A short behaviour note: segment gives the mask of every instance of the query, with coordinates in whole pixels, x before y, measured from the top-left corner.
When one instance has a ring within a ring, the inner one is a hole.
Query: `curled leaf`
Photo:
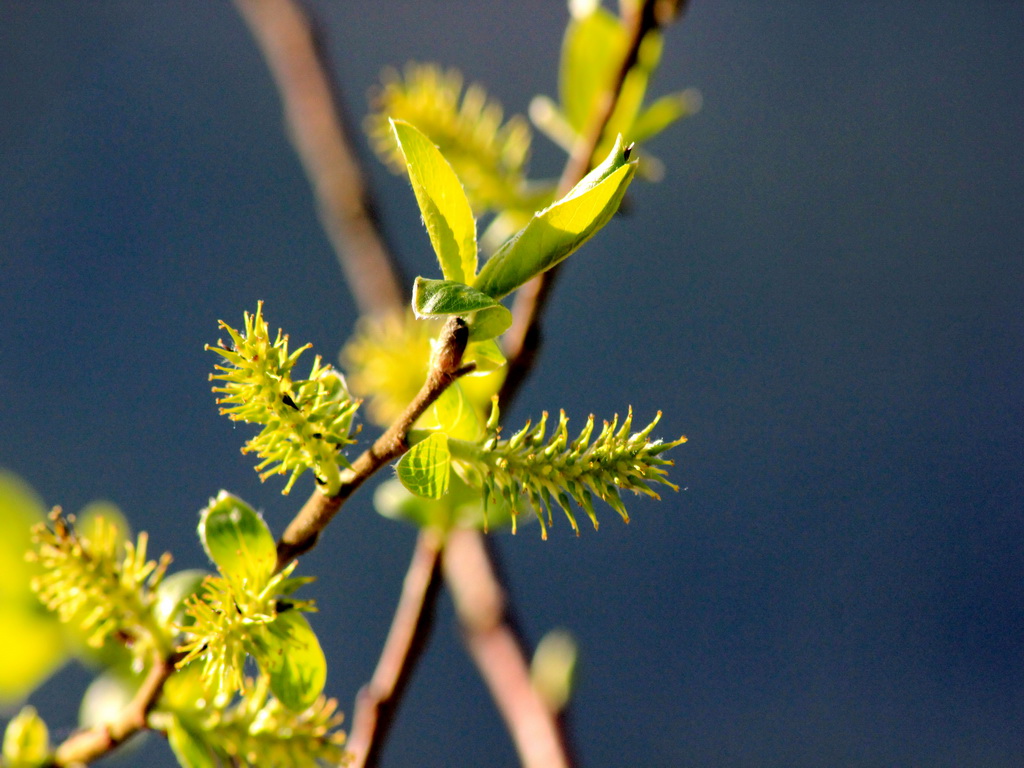
[[[604,162],[592,171],[563,198],[534,216],[530,223],[504,244],[485,264],[472,287],[496,299],[501,299],[534,277],[544,272],[568,257],[608,222],[617,209],[636,170],[636,163],[628,161],[628,151],[624,149],[620,139]]]

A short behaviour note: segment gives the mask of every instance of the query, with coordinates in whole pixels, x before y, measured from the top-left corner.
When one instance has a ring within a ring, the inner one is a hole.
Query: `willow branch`
[[[471,655],[486,682],[511,733],[523,765],[529,768],[570,765],[568,750],[555,717],[532,686],[522,643],[507,620],[505,597],[482,536],[476,531],[462,531],[450,537],[444,557],[444,570]],[[628,39],[625,55],[605,93],[597,100],[588,128],[576,144],[560,178],[556,198],[564,195],[590,170],[595,152],[602,140],[629,71],[635,65],[642,40],[647,33],[667,23],[679,13],[685,3],[671,0],[645,0],[638,4],[623,3]],[[506,408],[515,397],[533,366],[541,340],[540,320],[558,273],[555,267],[519,289],[513,307],[514,323],[504,337],[509,370],[498,397]]]
[[[469,652],[489,689],[510,732],[523,768],[568,768],[570,761],[556,718],[532,685],[521,642],[506,619],[506,599],[481,536],[475,530],[454,531],[449,537],[443,561],[444,573],[454,601]]]
[[[283,104],[288,132],[313,187],[321,222],[331,242],[361,314],[385,314],[401,309],[405,302],[396,265],[381,236],[360,167],[346,133],[339,102],[321,49],[317,42],[312,25],[300,6],[292,0],[235,0],[235,4],[248,25],[275,79]]]
[[[473,364],[462,366],[462,357],[468,338],[468,329],[463,320],[453,317],[446,324],[442,331],[439,345],[424,383],[416,396],[397,420],[365,451],[342,474],[342,483],[339,492],[331,497],[316,490],[288,525],[277,545],[279,570],[315,545],[320,534],[348,498],[368,479],[382,467],[408,451],[407,435],[413,424],[455,380],[475,369]]]
[[[361,689],[356,698],[351,729],[345,747],[351,758],[348,768],[360,768],[377,765],[381,746],[386,736],[411,673],[426,644],[440,588],[439,568],[442,539],[435,531],[425,530],[420,533],[403,585],[401,596],[381,655],[371,680]]]
[[[108,754],[134,735],[147,727],[147,716],[159,698],[165,683],[175,669],[175,658],[158,655],[152,667],[130,703],[124,708],[116,719],[72,734],[56,749],[51,766],[75,766],[84,765]]]
[[[601,143],[617,104],[627,76],[636,63],[641,44],[648,33],[668,23],[680,13],[685,3],[678,0],[645,0],[637,3],[622,3],[623,11],[622,22],[627,31],[627,43],[623,58],[607,87],[596,100],[585,131],[578,138],[560,177],[555,198],[563,197],[591,170],[595,153]],[[513,306],[513,324],[503,338],[508,365],[507,374],[498,397],[503,406],[512,401],[532,367],[541,343],[541,318],[560,270],[560,264],[525,284],[517,293]]]

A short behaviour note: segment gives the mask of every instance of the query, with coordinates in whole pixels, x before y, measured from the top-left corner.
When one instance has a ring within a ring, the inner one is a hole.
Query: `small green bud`
[[[5,733],[2,750],[4,761],[10,768],[34,766],[41,766],[47,761],[50,751],[49,736],[47,726],[37,713],[34,707],[26,706],[9,723]]]
[[[578,657],[578,649],[576,641],[570,633],[564,630],[555,629],[549,632],[542,638],[535,652],[531,665],[531,679],[534,687],[550,710],[555,713],[561,712],[571,699]]]

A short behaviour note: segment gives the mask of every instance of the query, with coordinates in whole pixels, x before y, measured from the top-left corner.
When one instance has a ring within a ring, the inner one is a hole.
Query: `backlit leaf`
[[[477,259],[476,228],[471,208],[461,184],[451,167],[433,143],[415,127],[408,123],[392,120],[391,125],[400,148],[405,158],[410,180],[429,236],[440,263],[443,275],[449,280],[464,283],[471,282],[476,273]]]
[[[267,660],[271,691],[285,706],[294,711],[300,711],[312,705],[323,690],[326,681],[327,667],[325,655],[313,630],[305,616],[297,610],[281,612],[270,626],[270,654]]]
[[[500,304],[496,304],[477,311],[469,319],[469,342],[476,342],[489,340],[501,335],[511,327],[512,321],[512,314],[506,307]]]
[[[217,768],[220,764],[213,752],[200,738],[183,725],[179,719],[175,717],[171,721],[167,728],[168,743],[182,768]]]
[[[437,423],[441,431],[450,437],[471,440],[475,439],[481,434],[483,425],[473,404],[466,396],[457,380],[440,395],[432,407]]]
[[[660,133],[671,124],[695,111],[695,102],[697,98],[692,91],[685,91],[667,95],[656,100],[647,107],[637,118],[632,127],[631,138],[638,142],[642,142]]]
[[[479,310],[498,305],[497,301],[489,295],[460,282],[445,280],[434,280],[421,277],[417,277],[414,283],[412,304],[415,314],[422,318],[450,315],[467,316]]]
[[[26,553],[31,547],[31,527],[45,520],[45,510],[41,501],[30,486],[14,474],[0,471],[0,595],[0,706],[21,700],[67,659],[67,649],[62,628],[55,616],[44,609],[30,587],[30,580],[38,571],[38,566],[25,560]]]
[[[415,445],[402,457],[396,468],[398,478],[409,491],[419,496],[436,499],[447,493],[451,466],[451,459],[448,447],[448,436],[442,432],[433,432],[430,436]]]
[[[464,364],[473,363],[476,367],[474,373],[460,381],[460,384],[467,384],[471,386],[474,376],[485,374],[498,370],[506,365],[507,360],[494,339],[489,339],[479,342],[471,342],[467,347],[463,358]]]
[[[617,18],[607,10],[595,5],[590,12],[573,18],[567,28],[563,42],[562,55],[559,76],[559,97],[567,120],[577,133],[581,133],[591,118],[594,105],[599,94],[607,88],[622,57],[626,42],[625,33]]]
[[[537,275],[551,268],[569,256],[608,222],[617,209],[635,172],[635,162],[629,162],[619,139],[604,162],[592,171],[563,198],[548,208],[536,214],[529,224],[501,247],[487,262],[478,275],[473,287],[495,299],[500,299]]]
[[[247,583],[253,588],[258,589],[273,575],[277,560],[275,540],[263,520],[252,508],[239,498],[222,490],[202,513],[198,529],[200,538],[208,555],[226,578]]]

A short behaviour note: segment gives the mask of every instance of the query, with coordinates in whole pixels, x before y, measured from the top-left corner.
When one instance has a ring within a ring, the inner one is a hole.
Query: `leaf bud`
[[[2,752],[5,764],[9,766],[41,766],[47,761],[50,750],[48,729],[45,723],[39,716],[34,707],[26,706],[9,723],[4,736]]]

